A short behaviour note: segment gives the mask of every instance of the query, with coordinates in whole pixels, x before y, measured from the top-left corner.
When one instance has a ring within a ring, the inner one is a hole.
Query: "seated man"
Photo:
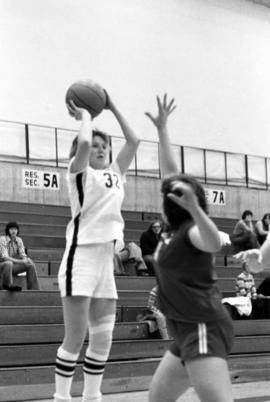
[[[9,222],[6,226],[4,236],[0,236],[0,271],[2,278],[0,285],[4,289],[12,291],[20,291],[21,287],[13,285],[13,277],[21,273],[26,272],[27,282],[27,288],[30,289],[39,290],[40,288],[37,276],[35,264],[26,254],[22,239],[17,236],[19,233],[19,225],[15,222]]]
[[[147,275],[147,268],[142,257],[142,253],[140,247],[133,242],[129,242],[131,243],[126,244],[124,248],[119,252],[115,254],[114,259],[114,271],[115,275],[128,275],[127,268],[127,264],[132,264],[137,276],[142,276]]]

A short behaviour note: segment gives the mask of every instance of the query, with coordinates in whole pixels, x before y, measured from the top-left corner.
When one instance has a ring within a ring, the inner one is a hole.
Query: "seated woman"
[[[147,230],[142,233],[140,239],[140,246],[142,251],[142,255],[145,262],[147,266],[149,275],[153,276],[155,275],[154,268],[154,260],[153,255],[156,249],[158,243],[161,237],[162,230],[162,226],[160,221],[153,221],[150,225]]]
[[[268,213],[266,213],[262,218],[262,219],[257,221],[255,225],[255,232],[257,236],[257,239],[260,245],[262,245],[266,239],[267,236],[269,232],[270,224],[270,214]]]
[[[234,228],[233,233],[231,236],[231,241],[234,249],[234,253],[250,249],[258,248],[259,246],[255,232],[255,230],[252,222],[253,214],[250,210],[245,210],[242,215],[241,219],[237,222]]]

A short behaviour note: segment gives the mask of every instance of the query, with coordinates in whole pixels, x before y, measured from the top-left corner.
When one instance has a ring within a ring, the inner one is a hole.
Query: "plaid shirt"
[[[8,257],[22,259],[27,258],[25,251],[24,245],[22,240],[20,237],[16,237],[13,241],[9,236],[0,236],[0,259],[3,260],[7,259]]]
[[[236,296],[245,296],[251,298],[256,298],[257,294],[255,283],[253,275],[244,271],[245,272],[243,272],[237,276],[235,283]]]

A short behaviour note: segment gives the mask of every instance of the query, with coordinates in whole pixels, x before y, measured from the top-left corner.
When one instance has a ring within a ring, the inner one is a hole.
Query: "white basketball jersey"
[[[70,162],[67,175],[67,179],[71,209],[72,219],[67,226],[66,235],[67,246],[74,244],[74,246],[96,243],[106,243],[114,240],[118,241],[118,247],[122,248],[124,244],[123,241],[123,234],[124,222],[121,213],[121,208],[124,196],[123,177],[120,171],[118,164],[115,162],[108,167],[102,170],[94,169],[89,166],[83,171],[79,173],[70,173],[71,160]]]

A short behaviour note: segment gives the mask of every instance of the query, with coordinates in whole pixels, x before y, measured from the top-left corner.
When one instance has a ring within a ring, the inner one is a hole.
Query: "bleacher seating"
[[[17,401],[27,401],[51,397],[54,387],[54,363],[57,349],[63,337],[63,320],[60,295],[57,290],[57,273],[64,246],[65,226],[70,217],[69,207],[46,206],[4,202],[0,202],[0,230],[3,232],[7,220],[16,220],[20,225],[21,233],[29,254],[36,261],[43,291],[30,291],[18,293],[0,291],[0,402]],[[147,389],[152,375],[160,359],[171,342],[160,339],[150,339],[147,323],[137,321],[138,314],[144,312],[149,291],[155,285],[155,277],[116,277],[119,299],[117,303],[117,322],[114,332],[114,338],[103,385],[103,392],[108,393],[141,390]],[[229,366],[233,382],[240,382],[270,379],[270,352],[269,348],[270,334],[270,320],[240,320],[234,322],[236,336],[233,350],[229,359]],[[225,297],[234,293],[234,277],[241,271],[241,266],[228,257],[225,264],[224,256],[221,252],[216,259],[219,286]],[[123,213],[126,225],[125,240],[138,242],[140,233],[147,228],[151,220],[157,218],[157,214],[127,211]],[[81,366],[83,357],[83,350],[76,371],[73,392],[74,396],[81,393],[83,375]],[[214,219],[221,230],[231,233],[235,220],[220,219]],[[268,273],[263,272],[255,277],[258,282]],[[19,281],[24,282],[23,276]]]

